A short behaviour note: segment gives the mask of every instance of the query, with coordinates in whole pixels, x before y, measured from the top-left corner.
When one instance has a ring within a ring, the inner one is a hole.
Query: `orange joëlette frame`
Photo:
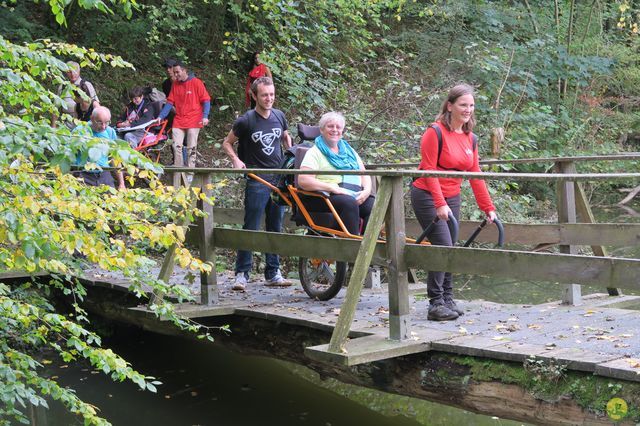
[[[351,234],[346,228],[340,217],[327,196],[317,192],[309,191],[298,189],[291,185],[287,185],[288,195],[278,188],[253,173],[248,173],[247,176],[265,185],[275,192],[291,207],[295,204],[300,211],[307,222],[310,228],[316,231],[339,237],[362,240],[363,236]],[[322,198],[333,215],[341,230],[329,228],[316,224],[313,220],[309,212],[300,198],[299,194],[310,196],[318,197]],[[416,239],[406,238],[406,242],[411,243],[415,243]],[[429,245],[429,242],[423,240],[422,245]],[[384,240],[380,240],[377,242],[384,242]]]
[[[160,150],[157,151],[156,160],[152,160],[149,148],[157,145],[168,138],[165,133],[168,122],[169,121],[165,119],[159,123],[154,123],[150,125],[145,128],[145,133],[139,144],[135,149],[136,151],[140,152],[153,161],[158,162],[160,157]],[[159,133],[155,134],[155,138],[150,138],[147,136],[154,134],[151,129],[160,125]]]
[[[292,208],[294,202],[311,228],[314,230],[345,238],[362,239],[362,236],[352,234],[348,232],[344,224],[335,210],[328,198],[320,193],[300,190],[289,184],[287,187],[289,194],[286,194],[278,188],[253,173],[248,173],[247,176],[265,185],[275,192]],[[318,225],[314,221],[298,195],[300,193],[306,195],[323,198],[333,216],[341,229],[339,230]]]

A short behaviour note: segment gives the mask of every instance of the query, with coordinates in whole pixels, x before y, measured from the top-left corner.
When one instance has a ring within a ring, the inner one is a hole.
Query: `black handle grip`
[[[449,219],[447,223],[450,233],[452,241],[452,245],[456,246],[455,245],[458,240],[459,230],[459,226],[458,222],[451,212],[450,214],[449,212]]]
[[[498,241],[495,247],[503,247],[504,243],[504,228],[500,220],[496,217],[493,222],[496,226],[498,230]],[[480,224],[474,231],[467,241],[463,246],[468,247],[474,241],[477,236],[487,224],[487,220],[485,218]]]
[[[505,240],[504,233],[504,228],[502,222],[498,219],[500,218],[496,217],[493,222],[496,226],[498,229],[498,241],[497,246],[499,247],[503,247],[504,245],[504,238]]]
[[[450,232],[452,236],[452,241],[454,245],[457,240],[458,234],[458,223],[452,213],[449,213],[449,219],[447,223]],[[420,236],[416,240],[415,244],[420,244],[432,230],[436,223],[440,220],[437,215],[433,220],[424,230]]]
[[[486,225],[488,220],[484,219],[480,224],[474,231],[467,241],[464,243],[463,247],[469,247],[470,245],[475,239]]]

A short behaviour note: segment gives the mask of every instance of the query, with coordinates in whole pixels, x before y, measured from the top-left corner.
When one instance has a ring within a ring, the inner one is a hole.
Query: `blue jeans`
[[[274,203],[271,199],[271,190],[266,186],[250,178],[246,180],[244,207],[245,211],[243,230],[259,230],[262,221],[263,213],[266,214],[266,231],[271,232],[281,232],[285,208]],[[239,250],[237,255],[235,273],[244,273],[247,279],[252,268],[252,251]],[[276,254],[266,253],[266,265],[264,275],[267,280],[273,278],[279,270],[279,256]]]

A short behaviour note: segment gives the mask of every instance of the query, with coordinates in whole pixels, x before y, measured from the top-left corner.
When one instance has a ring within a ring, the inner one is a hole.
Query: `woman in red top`
[[[435,123],[426,130],[421,139],[421,161],[419,170],[450,170],[480,172],[477,148],[474,144],[472,130],[475,124],[473,87],[465,84],[461,84],[452,88],[443,104]],[[434,245],[451,246],[455,243],[452,239],[446,222],[450,214],[459,219],[461,201],[460,196],[461,178],[446,178],[427,177],[416,179],[411,188],[411,199],[414,212],[422,227],[426,228],[436,216],[440,219],[427,237]],[[427,319],[440,321],[457,319],[463,312],[453,300],[452,273],[446,272],[430,271],[427,278],[428,295],[430,303]],[[492,222],[496,217],[495,208],[483,180],[471,179],[470,183],[478,205],[487,216],[487,221]],[[438,126],[442,135],[442,148],[440,154],[437,133],[433,126]]]
[[[257,78],[265,76],[272,78],[272,74],[268,67],[263,63],[260,62],[259,53],[261,52],[257,51],[253,54],[250,66],[252,67],[248,75],[247,80],[245,91],[246,97],[245,102],[245,106],[252,109],[255,108],[256,105],[255,101],[251,95],[251,85]]]

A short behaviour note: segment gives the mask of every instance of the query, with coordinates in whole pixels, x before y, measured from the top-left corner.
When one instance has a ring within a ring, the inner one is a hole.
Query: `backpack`
[[[162,102],[166,101],[166,95],[161,91],[154,87],[153,87],[148,86],[143,89],[144,96],[152,102]]]
[[[90,83],[93,88],[94,94],[96,93],[95,88],[95,86],[88,80],[83,77],[82,77],[80,81],[80,84],[76,87],[80,88],[93,102],[94,99],[91,95],[91,91],[89,90],[88,83],[89,85]]]
[[[148,96],[149,100],[152,102],[162,102],[166,101],[166,97],[164,93],[156,88],[152,88]]]
[[[296,157],[298,149],[303,148],[308,149],[314,145],[308,142],[303,142],[303,143],[295,145],[284,151],[283,158],[280,169],[287,169],[291,170],[295,169],[296,163]],[[275,186],[284,194],[288,194],[288,185],[295,185],[295,175],[291,174],[286,175],[276,175],[276,181],[272,184]],[[272,190],[271,197],[272,201],[281,206],[288,206],[287,202],[276,192]]]
[[[445,170],[454,171],[461,171],[456,169],[443,167],[440,163],[440,158],[443,147],[442,133],[440,128],[438,124],[433,123],[429,127],[434,129],[436,133],[437,137],[438,145],[438,151],[437,160],[436,164],[438,168]],[[472,148],[474,152],[477,150],[478,139],[477,135],[473,134],[472,137]]]
[[[88,96],[89,94],[89,90],[87,84],[91,84],[92,83],[88,80],[84,78],[81,78],[80,84],[79,86]]]

